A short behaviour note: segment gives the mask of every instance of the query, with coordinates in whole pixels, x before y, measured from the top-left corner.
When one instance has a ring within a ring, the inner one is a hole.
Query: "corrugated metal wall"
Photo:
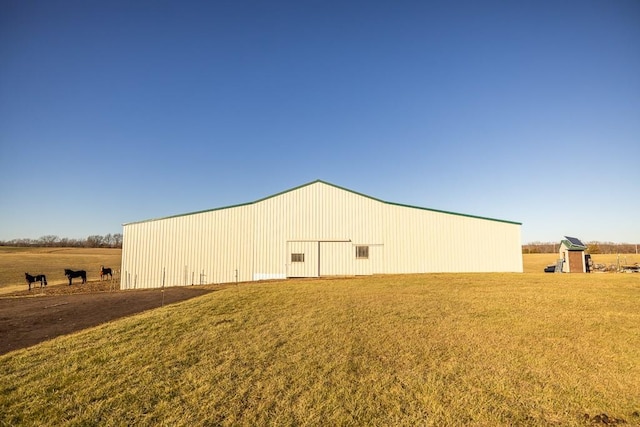
[[[356,254],[338,242],[381,244],[383,239],[383,233],[380,226],[383,210],[383,204],[372,199],[322,183],[316,183],[255,203],[254,267],[257,274],[264,275],[281,273],[290,267],[290,255],[287,251],[286,242],[303,241],[320,242],[321,274],[355,274],[352,256],[347,264],[344,260],[339,262],[327,252],[330,247],[345,253]],[[315,267],[315,277],[319,273]],[[330,259],[336,263],[329,264]]]
[[[286,273],[284,277],[318,277],[319,273],[319,260],[318,243],[314,241],[292,241],[287,244],[288,249],[286,263],[285,267]],[[292,260],[292,254],[302,255],[302,259],[296,261]],[[257,273],[260,274],[274,274],[272,273]]]
[[[242,206],[225,209],[125,225],[123,235],[122,288],[127,289],[169,286],[176,286],[207,283],[223,283],[253,280],[253,220],[251,206]]]
[[[356,274],[356,268],[355,249],[353,244],[348,241],[344,242],[334,241],[319,242],[320,254],[319,258],[320,272],[320,276],[343,276]]]
[[[385,223],[385,271],[392,273],[456,272],[522,272],[520,224],[516,224],[402,206],[389,205]]]
[[[122,288],[136,288],[230,282],[292,277],[315,277],[319,275],[340,275],[393,273],[522,271],[520,224],[498,221],[387,203],[319,181],[250,204],[198,213],[125,225],[123,235]],[[368,259],[356,259],[356,249],[358,245],[369,246]],[[291,263],[291,253],[305,253],[305,263]]]

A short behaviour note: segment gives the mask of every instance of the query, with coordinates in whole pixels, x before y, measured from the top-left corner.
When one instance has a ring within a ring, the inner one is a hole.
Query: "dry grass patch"
[[[87,280],[100,280],[100,266],[103,265],[119,271],[121,264],[121,249],[111,248],[38,248],[0,247],[0,294],[11,292],[18,290],[27,289],[24,273],[37,274],[46,274],[49,285],[68,283],[68,279],[64,276],[64,268],[87,271]]]
[[[333,280],[307,280],[241,285],[62,338],[0,357],[0,424],[73,425],[293,425],[549,425],[584,426],[584,414],[606,414],[634,426],[640,424],[640,332],[640,275],[559,275],[543,274],[478,274],[390,276]]]

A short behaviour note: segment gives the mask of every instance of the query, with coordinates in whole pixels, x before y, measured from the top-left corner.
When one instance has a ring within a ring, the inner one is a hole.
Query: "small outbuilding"
[[[585,253],[587,246],[583,244],[580,240],[574,237],[565,236],[565,238],[561,242],[559,250],[559,259],[562,260],[562,272],[569,273],[586,273],[590,272],[589,262],[590,258],[590,255]]]

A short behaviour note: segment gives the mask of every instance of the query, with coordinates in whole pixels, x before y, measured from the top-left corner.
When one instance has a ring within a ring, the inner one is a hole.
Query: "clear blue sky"
[[[0,1],[0,240],[55,235],[72,238],[122,232],[122,223],[245,203],[318,179],[392,202],[521,222],[523,242],[558,241],[566,234],[588,240],[640,243],[640,4],[639,0],[509,1],[199,1]]]

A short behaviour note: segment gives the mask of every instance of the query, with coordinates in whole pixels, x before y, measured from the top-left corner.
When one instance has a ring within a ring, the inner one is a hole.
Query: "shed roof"
[[[587,246],[583,244],[580,240],[574,237],[564,236],[566,238],[560,242],[569,250],[582,251],[587,250]]]

